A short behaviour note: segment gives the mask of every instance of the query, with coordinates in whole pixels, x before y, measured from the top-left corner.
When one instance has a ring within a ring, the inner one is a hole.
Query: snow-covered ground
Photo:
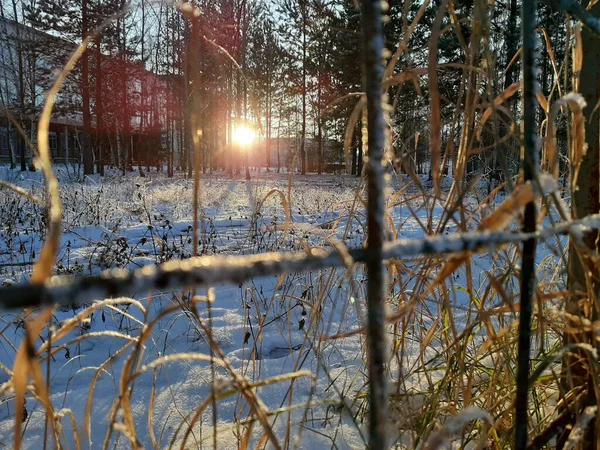
[[[83,448],[102,448],[106,438],[116,448],[131,447],[125,435],[108,424],[123,422],[123,410],[112,411],[113,403],[123,396],[121,381],[136,371],[130,394],[136,437],[145,448],[183,448],[212,448],[213,417],[210,393],[215,382],[220,395],[216,402],[218,449],[238,448],[248,430],[251,416],[247,400],[233,387],[230,369],[259,385],[253,390],[271,413],[269,420],[279,440],[301,448],[365,448],[367,391],[364,335],[351,333],[364,325],[365,278],[359,266],[352,273],[334,269],[253,279],[245,284],[214,286],[215,301],[209,310],[206,302],[199,302],[197,309],[189,308],[189,292],[143,292],[97,309],[71,332],[52,344],[53,352],[50,365],[51,397],[56,410],[71,410],[77,430],[73,430],[68,411],[62,415],[63,443],[74,448],[74,433],[78,434]],[[295,176],[290,186],[288,174],[262,173],[249,182],[216,174],[203,176],[200,199],[201,213],[199,248],[200,254],[245,254],[285,250],[300,251],[310,246],[330,246],[334,238],[353,248],[363,246],[366,228],[361,181],[349,176]],[[64,210],[63,234],[55,272],[85,275],[116,267],[134,268],[192,255],[193,182],[180,176],[170,180],[161,174],[91,177],[81,184],[63,167],[57,167]],[[0,278],[9,282],[26,282],[42,244],[46,222],[43,208],[5,189],[0,189]],[[401,191],[404,181],[393,178],[389,193],[390,233],[400,238],[421,238],[428,223],[435,229],[442,215],[443,204],[433,204],[414,187]],[[15,348],[23,337],[23,312],[12,311],[1,314],[0,361],[8,370],[14,365]],[[44,409],[31,397],[27,397],[24,448],[42,448],[45,423]],[[469,314],[470,297],[464,288],[466,273],[463,267],[454,273],[450,298],[457,318]],[[0,178],[44,197],[41,173],[20,173],[0,166]],[[404,295],[416,286],[410,261],[393,275],[404,279],[395,284],[390,295],[390,309],[398,308]],[[9,390],[0,406],[0,443],[11,445],[14,407]],[[477,289],[489,270],[502,269],[494,258],[484,255],[474,257],[471,281]],[[211,351],[202,323],[209,324],[213,338],[230,366],[212,365],[201,359]],[[76,308],[54,311],[53,322],[57,327],[84,310]],[[142,334],[144,344],[130,373],[124,369]],[[281,196],[289,200],[292,226],[284,235],[286,213]],[[423,328],[431,324],[437,305],[425,305],[430,312],[421,316]],[[476,211],[482,198],[471,196],[465,199],[466,211]],[[252,428],[252,447],[261,440],[263,427],[256,422]],[[443,232],[452,233],[460,219],[448,220]],[[418,352],[419,342],[408,338],[406,349]],[[194,426],[189,425],[199,407],[204,407]],[[0,383],[10,379],[5,370],[0,370]],[[286,374],[303,371],[292,381]],[[337,340],[326,337],[350,334]],[[167,307],[181,305],[167,314]]]

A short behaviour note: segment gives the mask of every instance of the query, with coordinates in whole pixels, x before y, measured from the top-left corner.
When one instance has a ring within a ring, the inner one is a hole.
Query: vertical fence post
[[[515,439],[515,450],[527,448],[528,434],[527,428],[528,422],[528,394],[529,360],[531,344],[531,325],[532,307],[535,284],[535,265],[536,239],[532,238],[524,241],[522,255],[520,314],[518,342],[518,358],[516,388]],[[533,182],[539,163],[538,139],[536,133],[536,97],[537,89],[535,56],[536,52],[536,38],[537,0],[529,0],[522,3],[522,17],[523,51],[522,57],[523,75],[523,145],[522,164],[524,176],[524,180]],[[535,202],[530,202],[525,207],[523,231],[527,233],[535,231],[537,220]]]
[[[385,126],[382,83],[383,69],[382,61],[384,44],[382,20],[384,2],[380,0],[362,0],[362,24],[364,40],[365,70],[365,90],[367,98],[368,132],[368,163],[367,167],[368,187],[368,217],[367,271],[368,281],[367,291],[368,313],[368,328],[367,333],[370,387],[370,430],[369,445],[371,449],[387,449],[386,423],[387,419],[387,402],[384,371],[385,349],[384,313],[385,309],[385,280],[383,260],[384,214],[384,171],[382,163],[385,141]]]

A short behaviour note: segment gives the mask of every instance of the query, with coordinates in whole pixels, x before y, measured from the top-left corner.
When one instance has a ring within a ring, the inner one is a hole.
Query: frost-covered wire
[[[281,273],[316,270],[332,267],[346,267],[348,254],[356,264],[368,261],[364,248],[352,249],[344,257],[336,251],[329,252],[323,248],[301,253],[271,253],[243,256],[207,256],[179,261],[171,261],[159,266],[148,266],[132,271],[121,269],[113,269],[94,276],[76,276],[62,275],[53,277],[43,284],[36,285],[29,283],[0,288],[0,308],[5,309],[43,306],[48,305],[79,305],[106,298],[146,294],[158,291],[169,291],[197,286],[208,286],[223,283],[241,283],[254,277],[276,275]],[[421,255],[441,255],[467,251],[476,252],[493,249],[503,245],[522,242],[533,237],[545,239],[564,234],[580,238],[588,229],[600,229],[600,213],[583,219],[541,229],[534,233],[496,232],[478,232],[450,235],[428,236],[422,239],[398,240],[384,244],[382,254],[383,260],[409,258]]]

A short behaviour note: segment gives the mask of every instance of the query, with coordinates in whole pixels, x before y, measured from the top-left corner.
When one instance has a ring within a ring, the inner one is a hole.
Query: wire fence
[[[282,252],[240,256],[207,256],[171,261],[159,266],[148,266],[132,271],[124,269],[112,269],[96,276],[79,276],[65,275],[53,276],[41,284],[26,284],[0,287],[0,308],[7,309],[61,305],[80,305],[110,297],[126,296],[155,290],[166,291],[179,288],[206,287],[221,283],[241,283],[255,277],[294,272],[316,270],[334,267],[350,267],[355,264],[368,262],[368,249],[364,248],[328,250],[322,249],[313,249],[309,252]],[[532,233],[518,233],[506,231],[490,232],[474,232],[451,235],[432,235],[421,239],[401,240],[384,243],[382,249],[382,261],[410,258],[421,255],[445,255],[468,252],[474,253],[491,250],[509,244],[520,243],[532,238],[543,241],[555,236],[574,234],[580,236],[585,229],[600,229],[600,213],[580,220],[575,220],[540,229]]]
[[[516,449],[526,448],[527,442],[527,401],[531,307],[535,277],[534,261],[536,242],[559,235],[581,236],[584,230],[600,228],[600,214],[544,228],[536,228],[534,198],[526,203],[525,227],[521,233],[501,231],[477,231],[447,236],[427,236],[421,239],[385,242],[384,223],[384,172],[382,162],[386,138],[385,113],[382,102],[383,68],[381,63],[384,44],[382,29],[382,2],[375,0],[363,0],[362,5],[364,39],[366,51],[365,71],[368,118],[368,235],[366,248],[345,249],[342,245],[331,251],[320,249],[296,253],[271,253],[234,257],[197,257],[182,261],[172,261],[159,266],[148,266],[135,271],[109,270],[98,276],[35,276],[32,283],[0,287],[0,309],[65,305],[81,305],[97,300],[143,292],[214,285],[220,283],[240,283],[254,277],[335,267],[351,267],[356,264],[366,264],[368,279],[368,317],[367,326],[370,392],[370,447],[374,449],[387,448],[387,430],[384,325],[386,321],[384,303],[385,261],[424,255],[440,255],[483,251],[509,244],[524,243],[521,312],[527,319],[521,323],[519,346],[520,351],[516,408]],[[538,164],[534,121],[535,83],[535,2],[524,2],[523,32],[525,37],[523,60],[525,108],[524,112],[526,153],[524,159],[525,181],[534,182]],[[598,32],[597,22],[575,2],[545,1],[553,6],[566,9]],[[40,156],[42,161],[49,160],[42,149]],[[42,135],[46,126],[42,122],[40,128]],[[61,212],[53,209],[54,218]],[[43,150],[44,139],[39,140]],[[53,181],[49,176],[49,188]],[[50,244],[55,237],[49,236]]]

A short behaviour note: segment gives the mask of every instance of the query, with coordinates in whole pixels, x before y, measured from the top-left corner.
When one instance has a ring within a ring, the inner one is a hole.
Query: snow
[[[247,428],[240,423],[249,420],[249,405],[232,383],[230,369],[221,363],[211,364],[211,350],[208,339],[195,315],[207,324],[229,367],[252,383],[269,383],[253,389],[269,411],[285,410],[268,418],[277,436],[283,440],[289,427],[290,439],[302,450],[335,445],[339,448],[363,448],[366,431],[365,337],[354,332],[365,324],[364,291],[367,285],[360,267],[351,274],[335,269],[257,278],[240,285],[214,285],[214,302],[201,301],[190,307],[188,292],[139,292],[134,299],[116,299],[104,304],[51,347],[56,350],[50,363],[52,402],[62,413],[63,441],[73,448],[73,434],[77,432],[84,448],[100,448],[107,437],[112,405],[119,396],[124,369],[140,335],[150,333],[139,351],[131,407],[137,435],[144,448],[182,446],[185,429],[198,407],[209,398],[214,380],[221,395],[217,402],[218,449],[237,448]],[[83,275],[118,267],[131,269],[192,256],[192,180],[148,172],[144,178],[113,173],[103,179],[92,177],[82,183],[74,179],[73,168],[57,167],[64,212],[63,233],[56,266],[56,273]],[[329,247],[332,237],[351,247],[363,246],[366,230],[363,206],[358,204],[356,214],[350,214],[355,197],[364,188],[358,179],[345,176],[295,176],[290,190],[292,227],[284,234],[285,213],[279,196],[271,196],[258,211],[259,202],[274,188],[288,196],[288,174],[255,173],[251,182],[219,175],[203,175],[201,194],[200,254],[240,255],[283,250],[301,250],[314,245]],[[6,190],[0,190],[0,279],[9,284],[28,280],[32,263],[39,254],[46,225],[43,208]],[[435,230],[442,216],[443,202],[423,201],[416,189],[403,192],[402,201],[389,209],[398,239],[423,238],[428,222]],[[1,314],[4,330],[0,344],[0,363],[10,369],[14,363],[15,349],[23,337],[23,313],[11,311]],[[29,395],[23,448],[42,448],[45,422],[43,408]],[[212,406],[209,401],[186,443],[193,448],[212,447]],[[43,183],[40,172],[19,173],[0,166],[0,177],[44,198]],[[464,288],[466,273],[463,267],[453,274],[451,296],[458,318],[467,316],[471,298]],[[8,445],[12,438],[14,407],[9,390],[0,409],[0,441]],[[488,271],[501,270],[491,256],[477,255],[473,261],[481,270],[472,274],[474,286],[482,285]],[[57,327],[83,310],[75,307],[55,311],[54,323]],[[130,448],[126,436],[113,429],[109,441],[118,448]],[[403,295],[419,287],[406,271]],[[252,429],[252,448],[262,436],[262,427],[256,422]],[[470,197],[464,200],[468,210],[477,209],[478,200]],[[448,220],[443,232],[448,235],[456,230],[456,222]],[[86,435],[86,410],[91,409],[91,435]],[[414,401],[419,402],[419,381],[413,379]],[[293,379],[277,377],[297,371],[309,371]],[[419,342],[411,342],[406,347],[418,356]],[[389,194],[393,195],[402,181],[395,178]],[[425,301],[434,318],[438,306]],[[78,430],[74,431],[67,410],[72,412]],[[426,348],[426,358],[437,356],[434,349]],[[9,376],[0,370],[0,382],[8,382]],[[484,417],[467,413],[466,421]],[[443,374],[432,371],[431,378],[441,378]],[[123,421],[122,411],[117,412],[116,421]],[[337,340],[327,336],[350,334]],[[413,263],[406,261],[407,272]]]

